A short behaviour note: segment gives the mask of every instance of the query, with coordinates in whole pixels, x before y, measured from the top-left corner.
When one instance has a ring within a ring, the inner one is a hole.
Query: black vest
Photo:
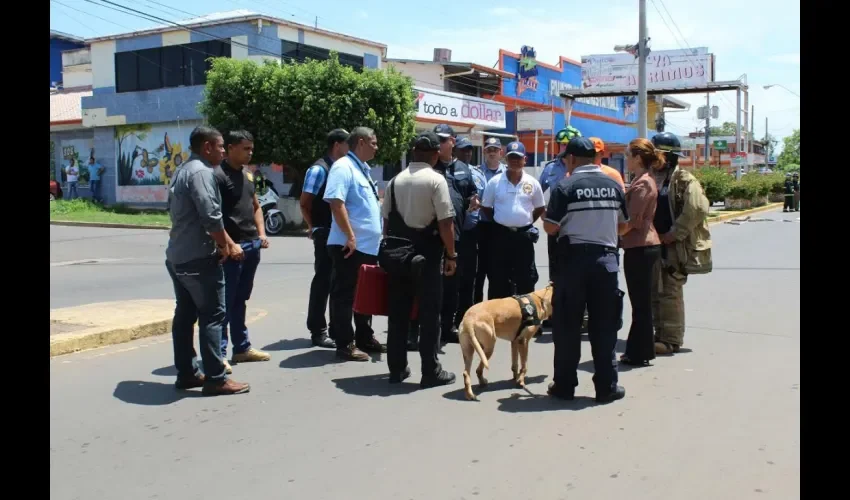
[[[315,164],[323,169],[325,174],[323,182],[317,194],[312,201],[311,217],[314,228],[330,228],[332,219],[330,207],[328,203],[323,200],[328,178],[330,167],[327,156],[316,161]]]

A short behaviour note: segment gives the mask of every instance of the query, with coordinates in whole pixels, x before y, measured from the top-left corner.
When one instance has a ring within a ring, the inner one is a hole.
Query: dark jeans
[[[325,312],[328,305],[333,269],[332,261],[327,249],[328,228],[318,228],[313,232],[312,239],[314,247],[314,276],[311,283],[307,319],[307,327],[313,337],[330,332],[330,338],[334,338],[334,328],[329,328],[325,318]]]
[[[256,271],[260,262],[260,239],[249,242],[240,243],[246,257],[241,262],[229,259],[223,264],[226,284],[225,290],[226,304],[226,323],[221,340],[221,351],[222,355],[226,360],[228,340],[228,330],[233,344],[233,350],[234,354],[244,353],[251,348],[246,321],[247,302],[250,298],[253,288]]]
[[[492,282],[489,271],[490,267],[491,255],[491,239],[493,224],[492,222],[480,221],[477,226],[478,253],[477,262],[477,268],[473,303],[477,304],[484,300],[484,283],[486,279]],[[488,299],[492,299],[491,290],[488,290]]]
[[[559,273],[554,291],[553,341],[555,345],[554,368],[554,383],[565,392],[573,391],[578,384],[577,369],[581,354],[581,325],[586,307],[588,311],[588,331],[595,371],[593,379],[597,396],[607,395],[615,389],[618,379],[615,351],[618,327],[621,321],[622,297],[618,288],[618,255],[587,245],[570,245],[568,252],[559,254]]]
[[[535,264],[535,255],[534,246],[527,233],[519,231],[513,231],[506,227],[498,224],[494,224],[491,236],[491,266],[488,278],[490,279],[490,287],[488,299],[509,297],[515,294],[524,294],[532,292],[538,280],[538,276]]]
[[[221,342],[225,320],[225,281],[223,269],[215,257],[174,265],[166,260],[166,267],[172,280],[175,293],[176,304],[172,328],[174,359],[179,378],[201,375],[194,346],[194,323],[198,321],[199,331],[199,342],[204,375],[208,381],[221,382],[226,379],[225,369],[221,355]]]
[[[407,366],[407,349],[406,345],[411,322],[410,317],[414,297],[418,297],[419,349],[423,375],[439,373],[442,369],[437,357],[440,339],[440,313],[443,294],[442,257],[442,247],[417,252],[426,257],[418,290],[414,290],[414,286],[410,279],[394,275],[388,275],[388,288],[389,306],[387,352],[388,367],[391,373],[401,373]]]
[[[101,180],[90,180],[90,186],[91,196],[93,201],[100,201],[102,200],[100,192],[101,190]]]
[[[359,271],[361,265],[377,265],[377,257],[357,251],[347,258],[343,258],[343,247],[339,245],[328,245],[327,249],[333,263],[333,276],[330,294],[331,309],[332,313],[330,318],[331,324],[336,336],[337,347],[344,348],[357,339],[359,341],[368,341],[373,337],[374,332],[371,326],[372,316],[358,314],[353,312],[353,306]],[[353,317],[356,330],[352,326],[352,317]]]
[[[475,297],[478,261],[479,260],[478,241],[478,227],[462,232],[459,248],[457,249],[458,254],[457,269],[456,274],[458,295],[457,308],[454,317],[453,325],[457,328],[467,310],[476,302]]]
[[[68,192],[67,199],[72,200],[79,197],[78,192],[78,181],[72,181],[74,182],[69,181],[67,184]]]
[[[661,245],[655,245],[625,249],[624,256],[624,270],[632,312],[632,320],[629,332],[625,354],[630,360],[638,362],[655,359],[654,337],[651,297],[654,268],[661,256]]]

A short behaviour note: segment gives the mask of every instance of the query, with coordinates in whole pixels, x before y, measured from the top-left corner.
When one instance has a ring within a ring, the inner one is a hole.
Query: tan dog
[[[476,372],[481,386],[487,386],[487,380],[484,376],[484,368],[489,369],[488,359],[492,356],[497,338],[511,342],[513,379],[520,387],[525,387],[529,343],[541,325],[529,325],[520,330],[522,323],[522,312],[518,301],[511,297],[485,301],[475,305],[468,309],[462,320],[459,332],[459,340],[465,364],[463,376],[466,397],[469,401],[477,399],[472,391],[470,373],[474,352],[477,352],[481,360]],[[528,295],[536,308],[540,322],[551,318],[553,289],[550,285],[543,289],[533,292]],[[521,360],[521,367],[518,366],[518,356]]]

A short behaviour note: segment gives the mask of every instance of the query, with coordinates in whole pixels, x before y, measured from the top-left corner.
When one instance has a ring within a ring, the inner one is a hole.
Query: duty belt
[[[532,228],[533,226],[534,225],[530,225],[519,227],[512,227],[504,226],[505,225],[501,226],[513,232],[525,232]]]

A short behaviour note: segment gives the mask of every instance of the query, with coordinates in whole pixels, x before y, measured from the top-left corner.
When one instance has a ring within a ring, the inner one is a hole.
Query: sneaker
[[[407,367],[401,372],[395,373],[391,373],[389,377],[389,384],[397,384],[402,382],[411,376],[411,372],[409,367]]]
[[[336,354],[337,358],[344,361],[352,361],[365,362],[371,359],[369,355],[357,348],[353,342],[346,347],[337,347]]]
[[[561,389],[553,382],[548,385],[547,394],[551,397],[563,400],[572,401],[574,398],[574,391],[565,390]]]
[[[205,382],[203,386],[202,393],[205,396],[232,395],[246,393],[250,391],[250,384],[236,382],[231,379],[228,379],[223,382],[213,383],[215,382]]]
[[[231,366],[229,362],[225,359],[223,362],[225,369],[225,373],[229,375],[233,373],[232,367]]]
[[[182,378],[178,377],[175,383],[175,388],[179,390],[186,390],[190,389],[203,387],[205,379],[204,375],[201,374],[196,376]]]
[[[609,403],[618,400],[625,398],[625,391],[624,387],[618,385],[614,390],[606,394],[601,395],[597,394],[596,398],[596,402],[603,404]]]
[[[324,348],[335,349],[337,346],[334,340],[330,338],[327,332],[322,333],[317,335],[311,335],[312,346]]]
[[[242,353],[236,354],[233,355],[232,360],[235,363],[255,362],[264,361],[268,361],[272,358],[270,354],[253,348],[249,348],[248,350]]]
[[[366,353],[387,353],[386,346],[382,345],[373,335],[371,338],[361,341],[356,341],[356,347],[360,350]]]
[[[441,370],[438,374],[428,375],[423,375],[419,386],[424,389],[441,386],[449,385],[455,382],[456,377],[453,373],[443,370]]]

